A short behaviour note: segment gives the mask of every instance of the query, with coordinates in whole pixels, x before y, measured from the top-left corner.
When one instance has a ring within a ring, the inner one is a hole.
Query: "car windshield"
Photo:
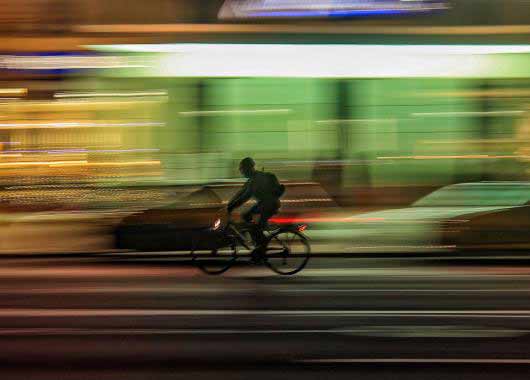
[[[470,184],[466,185],[458,185],[450,186],[440,189],[421,199],[414,203],[412,207],[431,207],[454,206],[514,206],[526,204],[530,199],[530,185],[516,184]]]

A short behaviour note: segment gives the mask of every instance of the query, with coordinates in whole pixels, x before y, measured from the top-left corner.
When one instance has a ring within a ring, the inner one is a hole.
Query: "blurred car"
[[[208,245],[216,241],[222,226],[226,221],[226,216],[223,209],[231,198],[241,187],[242,183],[216,184],[204,186],[182,197],[177,201],[164,206],[140,211],[127,216],[117,225],[114,231],[116,248],[143,251],[182,251],[191,250],[197,243],[201,246]],[[277,218],[281,220],[302,219],[312,211],[332,210],[336,208],[336,204],[322,188],[318,183],[294,183],[284,182],[287,190],[282,198],[282,208]],[[244,209],[252,206],[252,202],[248,202]]]
[[[374,251],[381,252],[404,251],[470,250],[527,249],[530,245],[530,182],[480,182],[456,184],[444,187],[418,200],[409,207],[358,214],[330,223],[318,223],[307,230],[309,236],[320,241],[341,242],[342,249],[350,251]]]

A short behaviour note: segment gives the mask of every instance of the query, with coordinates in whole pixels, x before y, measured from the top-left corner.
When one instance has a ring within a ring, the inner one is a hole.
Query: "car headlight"
[[[222,219],[218,218],[214,221],[212,228],[214,230],[218,230],[221,226],[221,220]]]

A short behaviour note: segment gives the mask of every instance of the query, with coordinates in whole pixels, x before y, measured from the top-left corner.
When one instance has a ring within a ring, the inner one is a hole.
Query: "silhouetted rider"
[[[285,190],[285,186],[280,184],[277,178],[274,174],[256,170],[254,160],[248,156],[240,162],[239,169],[240,173],[248,179],[243,187],[229,202],[227,208],[229,213],[252,198],[256,199],[257,203],[242,215],[245,222],[251,222],[254,215],[259,215],[259,220],[257,221],[258,231],[255,237],[257,245],[263,244],[263,231],[266,227],[268,221],[273,215],[277,213],[281,205],[280,198],[283,194]]]

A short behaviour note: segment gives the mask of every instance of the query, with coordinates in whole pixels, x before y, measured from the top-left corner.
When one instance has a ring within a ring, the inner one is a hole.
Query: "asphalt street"
[[[472,257],[316,258],[299,276],[281,277],[261,267],[241,265],[218,277],[205,276],[180,256],[168,254],[128,254],[9,257],[0,258],[0,358],[4,378],[96,379],[125,378],[129,379],[193,377],[200,378],[267,378],[288,375],[295,378],[350,378],[354,375],[369,379],[481,378],[528,378],[530,366],[530,259],[523,256]]]

